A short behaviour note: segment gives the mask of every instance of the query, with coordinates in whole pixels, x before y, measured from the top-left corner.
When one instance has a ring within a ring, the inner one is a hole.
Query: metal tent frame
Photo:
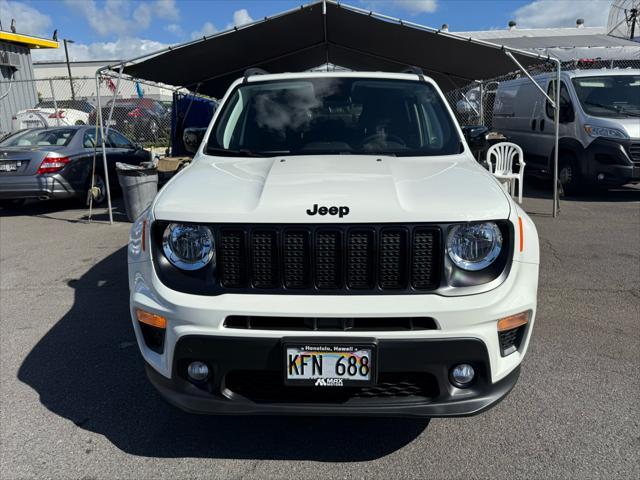
[[[302,9],[322,5],[324,29],[325,55],[326,64],[330,63],[326,16],[328,6],[342,9],[381,21],[454,40],[501,51],[510,59],[514,66],[524,74],[536,87],[554,109],[554,132],[553,203],[552,216],[557,217],[559,210],[558,175],[559,119],[561,61],[555,57],[538,55],[522,50],[458,35],[341,3],[334,0],[317,0],[315,2],[268,17],[243,26],[234,28],[147,54],[136,57],[119,63],[105,66],[97,70],[95,76],[96,80],[99,126],[101,133],[101,145],[107,192],[109,220],[113,224],[112,207],[107,165],[106,137],[108,133],[115,102],[119,89],[120,81],[123,77],[134,78],[124,72],[125,68],[130,68],[145,61],[156,59],[165,54],[173,54],[182,49],[199,45],[214,39],[228,36],[294,13]],[[520,57],[529,57],[544,62],[555,63],[556,79],[553,99],[548,95],[533,78],[516,55]],[[104,72],[111,72],[111,76],[117,78],[115,90],[106,128],[104,120],[99,91],[101,77]],[[361,51],[354,48],[350,53],[405,67],[411,66],[387,56]],[[425,68],[426,72],[432,72],[448,78],[453,82],[452,77],[470,82],[486,80],[481,78],[472,79],[442,71]],[[176,86],[173,90],[198,88],[206,81],[214,80],[214,77]],[[246,65],[246,68],[259,66],[259,64]],[[349,47],[343,45],[340,47],[348,51]],[[233,70],[226,73],[243,73]],[[146,83],[159,84],[147,80]],[[265,60],[273,61],[274,57]]]

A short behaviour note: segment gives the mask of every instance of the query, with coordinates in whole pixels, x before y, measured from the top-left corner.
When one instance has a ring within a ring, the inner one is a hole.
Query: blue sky
[[[7,31],[11,20],[15,17],[18,32],[50,37],[55,28],[59,37],[75,40],[70,53],[74,60],[129,58],[187,40],[281,12],[307,2],[298,0],[28,0],[0,0],[0,20]],[[610,0],[350,0],[342,2],[434,27],[448,22],[452,31],[483,30],[506,27],[508,20],[516,20],[521,28],[573,26],[577,17],[584,18],[587,26],[601,26],[605,24]],[[61,58],[63,51],[48,50],[33,53],[36,60]]]

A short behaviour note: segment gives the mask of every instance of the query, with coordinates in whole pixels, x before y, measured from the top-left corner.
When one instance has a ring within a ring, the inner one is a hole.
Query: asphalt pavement
[[[113,226],[107,225],[104,209],[88,224],[87,213],[66,202],[32,203],[18,209],[0,210],[0,478],[30,478],[385,478],[581,478],[640,478],[640,188],[626,188],[611,192],[563,201],[559,218],[550,218],[551,203],[545,190],[526,197],[525,206],[537,225],[541,241],[541,269],[538,312],[532,342],[517,386],[503,402],[484,414],[470,418],[421,420],[360,418],[251,417],[212,417],[187,415],[164,403],[147,381],[129,320],[126,251],[129,225],[119,213]]]

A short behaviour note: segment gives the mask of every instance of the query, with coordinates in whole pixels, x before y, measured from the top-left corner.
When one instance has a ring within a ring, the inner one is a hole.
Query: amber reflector
[[[147,223],[146,218],[144,221],[143,219],[142,232],[142,250],[143,252],[146,251],[146,231]]]
[[[523,229],[522,218],[518,216],[519,228],[519,251],[522,252],[524,247]]]
[[[139,322],[158,328],[162,329],[166,329],[166,318],[162,316],[158,315],[139,309],[136,310],[136,315]]]
[[[519,327],[528,323],[529,317],[529,312],[524,312],[503,318],[498,321],[497,328],[499,332],[510,330]]]

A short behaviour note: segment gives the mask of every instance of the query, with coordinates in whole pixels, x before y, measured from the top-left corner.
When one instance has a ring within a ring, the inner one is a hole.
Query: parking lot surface
[[[116,224],[86,223],[86,212],[65,203],[34,203],[17,210],[0,210],[0,478],[439,478],[640,478],[640,188],[628,188],[600,195],[562,201],[560,218],[550,218],[551,203],[544,192],[526,198],[525,205],[538,227],[541,243],[541,264],[538,315],[531,344],[518,385],[504,401],[486,413],[471,418],[422,420],[358,418],[252,417],[204,417],[185,414],[162,402],[146,379],[129,320],[126,251],[129,224],[118,214]],[[105,213],[99,210],[97,219],[104,223]]]

